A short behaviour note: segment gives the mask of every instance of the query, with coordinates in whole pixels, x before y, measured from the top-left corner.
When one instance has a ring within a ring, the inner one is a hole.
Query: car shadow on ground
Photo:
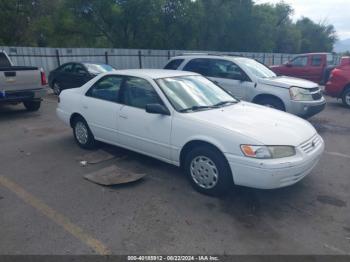
[[[164,184],[163,186],[167,188],[177,187],[187,185],[182,191],[187,190],[190,192],[181,192],[190,197],[194,194],[197,201],[204,202],[206,207],[211,210],[215,209],[218,211],[234,217],[244,225],[244,227],[253,228],[264,214],[280,219],[292,211],[303,215],[310,214],[309,207],[314,205],[314,198],[308,186],[301,181],[295,185],[285,188],[269,190],[263,190],[237,186],[233,186],[231,191],[227,195],[216,197],[209,197],[196,192],[190,186],[182,169],[155,159],[118,147],[105,144],[101,144],[100,148],[121,159],[118,163],[126,166],[134,172],[144,172],[150,175],[158,177],[160,182]],[[147,175],[144,179],[130,184],[113,186],[107,187],[112,190],[131,190],[142,185],[147,178]],[[213,201],[207,201],[208,199]]]

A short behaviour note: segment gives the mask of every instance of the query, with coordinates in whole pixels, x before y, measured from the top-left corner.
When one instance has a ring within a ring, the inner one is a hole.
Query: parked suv
[[[326,102],[318,85],[310,81],[284,76],[278,76],[264,65],[252,59],[241,57],[222,56],[210,55],[185,55],[172,58],[164,68],[168,69],[190,71],[199,73],[207,77],[215,83],[223,88],[239,99],[267,106],[284,111],[306,118],[310,117],[322,111],[325,107]]]

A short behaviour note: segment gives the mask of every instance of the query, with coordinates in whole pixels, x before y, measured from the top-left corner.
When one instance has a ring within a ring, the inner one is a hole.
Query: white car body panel
[[[180,113],[175,110],[154,80],[160,77],[170,77],[190,75],[199,75],[195,73],[166,70],[122,70],[97,76],[80,88],[64,90],[60,95],[60,102],[57,109],[58,116],[68,125],[73,114],[79,114],[84,117],[89,125],[96,140],[123,147],[164,161],[179,166],[181,151],[186,144],[193,141],[200,141],[212,144],[224,154],[230,166],[235,184],[240,185],[259,188],[276,188],[293,184],[301,179],[310,172],[322,154],[324,147],[323,141],[311,124],[301,118],[276,110],[246,102],[241,102],[233,105],[215,109],[190,113]],[[141,109],[88,97],[84,95],[93,84],[105,75],[121,75],[142,77],[150,82],[170,112],[170,115],[162,115],[150,114]],[[297,154],[292,157],[277,159],[257,159],[245,157],[240,148],[241,144],[262,145],[284,145],[295,146]],[[310,153],[305,153],[301,147],[305,143],[315,138],[319,139],[316,147]]]

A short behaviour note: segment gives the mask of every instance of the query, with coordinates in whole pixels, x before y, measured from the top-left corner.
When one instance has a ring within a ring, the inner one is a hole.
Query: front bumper
[[[311,172],[318,162],[324,150],[324,143],[321,137],[317,135],[297,147],[297,154],[292,157],[281,159],[275,159],[265,160],[249,158],[242,156],[237,156],[226,154],[225,155],[228,160],[232,173],[235,185],[244,186],[261,189],[274,189],[292,185],[300,181]],[[314,148],[309,148],[311,144],[316,138],[318,142]]]
[[[325,109],[326,105],[326,101],[324,97],[322,97],[322,99],[315,101],[291,101],[290,108],[288,112],[296,115],[303,118],[309,118],[317,114]]]
[[[0,91],[0,102],[9,102],[7,103],[16,102],[21,102],[35,100],[41,100],[46,94],[46,90],[45,88],[42,88],[38,89],[23,90],[7,91]]]

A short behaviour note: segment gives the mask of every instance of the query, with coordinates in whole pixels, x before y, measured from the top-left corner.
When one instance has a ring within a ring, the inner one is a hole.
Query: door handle
[[[124,119],[128,119],[129,118],[125,115],[119,115],[120,118]]]
[[[16,72],[11,72],[13,71],[9,72],[4,72],[5,77],[15,77],[16,76]]]

